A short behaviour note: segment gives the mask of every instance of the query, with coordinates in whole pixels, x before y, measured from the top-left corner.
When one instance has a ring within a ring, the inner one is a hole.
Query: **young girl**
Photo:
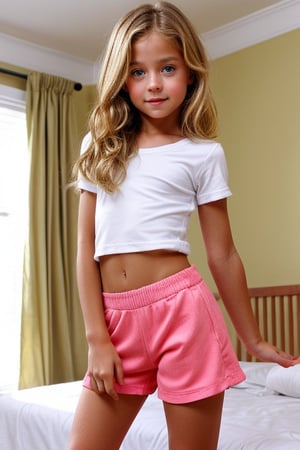
[[[262,360],[276,362],[286,367],[297,363],[295,358],[280,351],[263,340],[251,312],[243,266],[233,243],[225,200],[230,194],[227,182],[227,169],[222,147],[214,141],[216,126],[216,112],[208,85],[207,60],[201,43],[189,20],[174,6],[166,1],[152,5],[142,5],[125,15],[116,25],[112,33],[101,69],[98,104],[91,117],[90,134],[84,139],[82,153],[76,165],[81,192],[79,208],[78,239],[78,283],[88,345],[88,369],[72,429],[69,450],[114,450],[119,448],[125,435],[147,396],[157,388],[164,405],[169,435],[169,448],[173,450],[211,450],[217,447],[224,390],[245,379],[232,349],[216,300],[194,267],[188,261],[189,247],[186,236],[189,217],[197,206],[209,265],[218,289],[238,333],[248,351]]]

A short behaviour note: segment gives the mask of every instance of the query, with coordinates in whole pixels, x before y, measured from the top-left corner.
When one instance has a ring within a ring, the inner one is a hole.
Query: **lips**
[[[146,101],[146,102],[152,105],[159,105],[166,101],[168,99],[164,98],[152,98]]]

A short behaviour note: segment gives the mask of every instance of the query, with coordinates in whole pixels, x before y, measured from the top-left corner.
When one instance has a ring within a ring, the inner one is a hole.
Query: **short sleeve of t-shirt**
[[[218,143],[216,143],[212,151],[209,151],[204,166],[206,168],[200,170],[197,176],[197,203],[199,205],[225,198],[230,196],[231,192],[228,185],[228,172],[226,160],[222,146]]]
[[[97,193],[97,186],[94,184],[85,179],[82,175],[83,174],[79,174],[77,184],[78,188],[84,190],[94,193]],[[82,155],[87,149],[91,139],[91,136],[89,132],[83,139],[81,146],[80,154]]]

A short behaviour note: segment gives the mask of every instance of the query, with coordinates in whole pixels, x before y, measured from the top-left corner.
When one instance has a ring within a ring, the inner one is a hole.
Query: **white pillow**
[[[240,362],[241,367],[246,376],[246,380],[243,382],[235,386],[239,388],[246,388],[255,386],[266,387],[266,382],[267,376],[270,370],[275,367],[274,363],[254,362]]]
[[[266,383],[266,387],[279,393],[284,395],[293,397],[300,398],[300,364],[287,368],[284,368],[280,366],[277,366],[271,369],[267,376]]]

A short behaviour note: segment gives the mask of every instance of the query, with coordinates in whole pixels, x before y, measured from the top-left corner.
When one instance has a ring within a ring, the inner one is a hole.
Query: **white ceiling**
[[[64,77],[86,84],[95,84],[98,78],[99,60],[113,26],[120,16],[132,8],[147,1],[151,3],[156,0],[0,0],[0,56],[1,66],[6,64],[29,70],[34,70]],[[202,39],[209,58],[215,59],[291,31],[300,27],[300,0],[173,0],[174,4],[180,7],[193,22]]]
[[[7,35],[45,47],[66,53],[71,56],[89,61],[95,61],[102,52],[107,37],[117,19],[126,11],[137,5],[148,1],[128,0],[0,0],[0,31]],[[200,34],[210,31],[255,12],[280,2],[280,0],[174,0],[175,4],[181,8],[192,20]]]

